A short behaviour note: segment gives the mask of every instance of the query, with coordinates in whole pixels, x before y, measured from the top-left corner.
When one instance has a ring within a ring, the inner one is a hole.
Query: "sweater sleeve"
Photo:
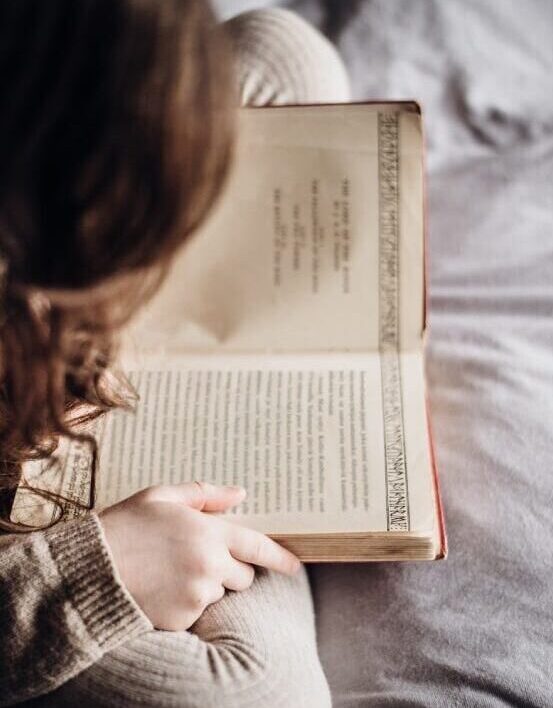
[[[126,640],[152,629],[152,625],[119,579],[98,516],[91,514],[85,518],[61,523],[48,530],[22,535],[7,535],[0,538],[0,705],[10,705],[51,691],[96,662],[100,657]]]

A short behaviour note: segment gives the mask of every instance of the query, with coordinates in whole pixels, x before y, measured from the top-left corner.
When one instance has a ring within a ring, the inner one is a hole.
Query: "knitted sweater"
[[[0,705],[8,705],[54,689],[99,659],[103,654],[129,638],[152,629],[152,625],[120,581],[114,565],[97,516],[92,514],[85,518],[60,524],[46,531],[22,535],[0,535]]]

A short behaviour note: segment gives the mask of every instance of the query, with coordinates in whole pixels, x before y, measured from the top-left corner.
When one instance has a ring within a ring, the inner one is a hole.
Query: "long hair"
[[[108,374],[116,350],[117,332],[141,303],[148,299],[160,283],[174,253],[198,227],[222,188],[232,154],[235,94],[229,46],[205,1],[201,0],[4,0],[0,4],[0,403],[0,490],[5,500],[11,498],[25,460],[51,457],[61,434],[85,440],[91,447],[95,475],[97,448],[84,423],[127,401],[124,387],[114,385]],[[7,520],[5,503],[0,528],[18,530]]]

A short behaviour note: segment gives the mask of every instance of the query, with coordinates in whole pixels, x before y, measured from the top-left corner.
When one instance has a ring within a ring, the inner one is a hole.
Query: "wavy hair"
[[[175,252],[199,226],[221,189],[231,161],[236,100],[229,44],[206,2],[197,0],[2,0],[0,7],[0,257],[0,486],[2,502],[1,529],[23,530],[8,521],[9,506],[26,460],[52,457],[61,434],[87,442],[93,454],[90,507],[93,501],[97,446],[85,425],[112,407],[130,404],[132,391],[109,373],[115,356],[118,331],[139,306],[156,291]],[[48,491],[36,490],[62,506],[67,502]]]

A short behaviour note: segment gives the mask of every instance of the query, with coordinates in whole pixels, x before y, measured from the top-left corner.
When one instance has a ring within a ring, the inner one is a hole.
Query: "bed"
[[[323,29],[340,49],[351,74],[354,98],[418,98],[426,114],[428,147],[430,298],[427,374],[436,449],[449,532],[450,554],[446,562],[432,564],[346,565],[312,566],[310,570],[318,618],[318,641],[336,706],[553,706],[553,85],[553,3],[548,1],[420,0],[352,0],[348,2],[301,0],[287,4]],[[222,16],[271,2],[218,2]]]
[[[368,0],[332,1],[300,0],[286,3],[322,28],[338,46],[349,68],[355,98],[417,98],[424,106],[428,137],[430,295],[427,375],[437,456],[449,534],[449,560],[435,564],[312,566],[311,575],[317,611],[320,652],[336,706],[553,706],[553,83],[553,3],[543,0],[493,2],[481,0]],[[222,16],[271,2],[220,2],[216,3]]]

